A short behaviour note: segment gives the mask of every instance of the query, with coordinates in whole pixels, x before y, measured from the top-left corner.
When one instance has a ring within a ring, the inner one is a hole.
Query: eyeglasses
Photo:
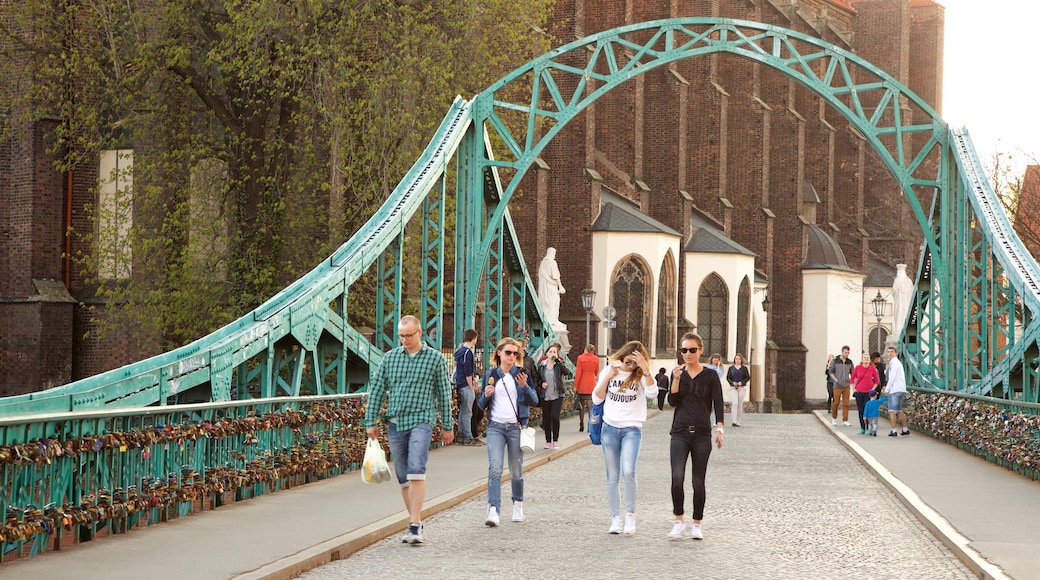
[[[406,339],[411,338],[411,337],[416,335],[421,330],[417,330],[413,332],[408,334],[399,334],[399,338],[402,339]]]
[[[519,353],[519,351],[513,350],[501,350],[502,354],[510,356],[517,356]]]
[[[691,353],[696,353],[701,349],[698,347],[692,347],[688,348],[684,347],[679,350],[684,354]]]

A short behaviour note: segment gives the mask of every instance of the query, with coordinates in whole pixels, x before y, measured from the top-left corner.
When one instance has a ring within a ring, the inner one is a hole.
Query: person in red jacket
[[[591,412],[591,394],[596,385],[599,369],[599,358],[595,354],[595,345],[588,343],[583,354],[579,355],[576,362],[576,371],[574,384],[577,395],[580,423],[579,432],[583,432],[585,428],[585,420],[586,414]]]

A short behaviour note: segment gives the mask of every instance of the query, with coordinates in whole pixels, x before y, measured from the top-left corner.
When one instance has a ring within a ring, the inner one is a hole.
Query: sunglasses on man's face
[[[684,354],[691,353],[696,353],[701,349],[698,347],[684,347],[679,350]]]

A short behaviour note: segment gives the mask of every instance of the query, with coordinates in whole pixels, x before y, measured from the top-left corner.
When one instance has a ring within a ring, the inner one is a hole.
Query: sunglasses
[[[624,365],[627,366],[634,366],[637,364],[636,362],[631,360],[626,360],[628,361],[624,361]]]
[[[519,353],[519,351],[513,350],[505,350],[505,349],[501,351],[503,355],[513,356],[517,356]]]
[[[685,354],[690,353],[696,353],[701,349],[698,347],[692,347],[688,348],[684,347],[680,349],[681,353]]]

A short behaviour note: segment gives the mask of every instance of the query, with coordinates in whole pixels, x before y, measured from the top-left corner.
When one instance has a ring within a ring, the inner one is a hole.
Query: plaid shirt
[[[443,420],[442,429],[450,431],[455,425],[450,411],[451,391],[446,361],[441,353],[424,344],[422,349],[413,355],[409,355],[403,347],[394,348],[385,355],[371,382],[365,418],[365,427],[374,427],[379,419],[395,419],[396,428],[400,431],[408,430],[423,422],[435,426],[439,408]],[[386,401],[387,409],[385,415],[378,415]]]

